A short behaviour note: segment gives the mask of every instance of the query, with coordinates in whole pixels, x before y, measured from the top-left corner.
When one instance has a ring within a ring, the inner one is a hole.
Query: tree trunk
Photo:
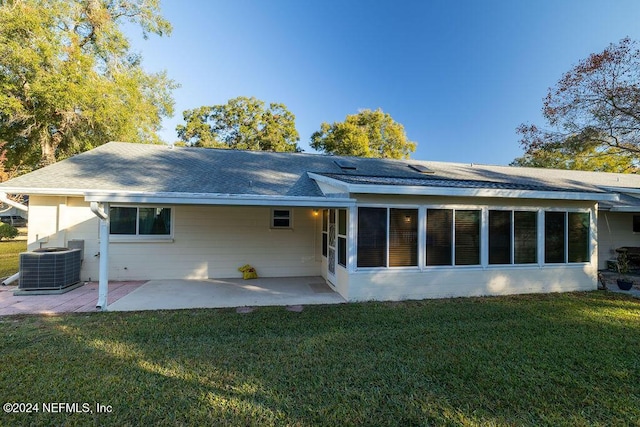
[[[53,137],[45,130],[40,132],[40,142],[41,150],[40,167],[44,167],[56,163],[56,158],[55,153],[57,145],[55,142]]]

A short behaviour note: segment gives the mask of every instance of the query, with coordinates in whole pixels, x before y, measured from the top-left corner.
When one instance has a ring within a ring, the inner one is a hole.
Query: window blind
[[[488,219],[489,221],[489,264],[511,264],[511,239],[512,211],[490,210]]]
[[[529,211],[514,211],[514,263],[518,264],[537,263],[537,213]]]
[[[418,250],[417,246],[418,224],[418,209],[390,209],[389,220],[389,266],[393,267],[410,266],[418,266]]]
[[[455,265],[475,265],[480,264],[480,210],[455,210]]]
[[[429,266],[446,265],[452,265],[452,235],[453,213],[452,209],[427,209],[427,222],[426,263]]]
[[[387,208],[358,208],[358,228],[357,251],[357,267],[382,267],[386,266],[387,250]]]
[[[565,263],[565,249],[564,245],[565,237],[565,212],[547,212],[545,214],[545,263]]]

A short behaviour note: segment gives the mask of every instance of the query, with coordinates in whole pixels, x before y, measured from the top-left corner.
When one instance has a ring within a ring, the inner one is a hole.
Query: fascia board
[[[639,213],[640,211],[640,205],[638,206],[623,206],[611,207],[608,211],[615,212],[627,212],[631,213],[631,212],[635,213]]]
[[[85,194],[85,200],[89,202],[132,203],[167,204],[226,205],[265,206],[287,206],[310,207],[348,207],[355,206],[356,199],[323,197],[273,196],[242,194],[238,195],[226,194],[194,193],[152,193],[93,192]]]

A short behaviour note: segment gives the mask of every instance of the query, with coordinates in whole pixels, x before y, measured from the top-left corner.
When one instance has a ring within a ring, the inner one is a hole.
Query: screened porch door
[[[335,279],[337,258],[336,239],[337,235],[336,218],[336,209],[328,209],[327,222],[327,280],[332,283],[335,283]]]

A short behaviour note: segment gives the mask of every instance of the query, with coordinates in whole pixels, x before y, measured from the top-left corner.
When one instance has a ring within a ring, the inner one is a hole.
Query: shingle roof
[[[163,145],[154,145],[111,142],[92,150],[75,156],[52,165],[0,184],[0,191],[20,190],[25,193],[35,194],[42,190],[107,191],[230,194],[322,197],[323,193],[307,172],[323,174],[344,182],[371,185],[413,185],[443,187],[504,189],[541,189],[545,191],[577,191],[601,193],[604,187],[617,187],[640,188],[640,176],[636,175],[497,166],[439,162],[342,157],[303,153],[280,153],[214,149],[170,147]],[[410,163],[423,165],[435,173],[423,174],[409,167]],[[356,169],[342,169],[335,161],[339,159],[348,160]]]

